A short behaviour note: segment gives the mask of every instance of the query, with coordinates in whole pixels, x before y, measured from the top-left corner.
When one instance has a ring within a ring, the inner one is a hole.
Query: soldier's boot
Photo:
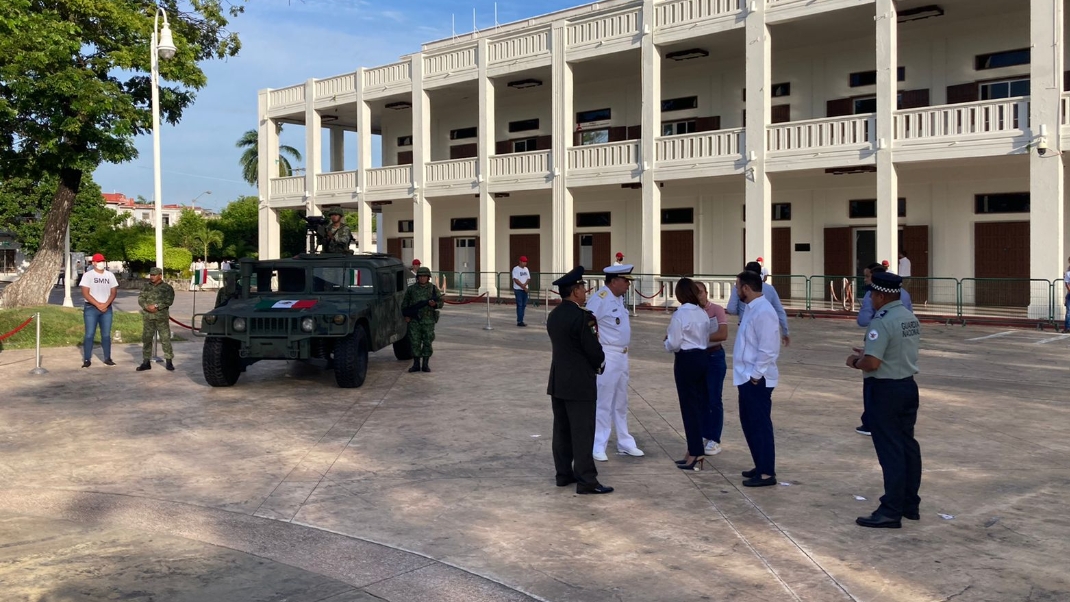
[[[151,368],[151,364],[148,360],[144,360],[136,369],[136,371],[141,371],[150,370]]]
[[[413,364],[407,372],[413,373],[418,372],[421,370],[420,362],[420,358],[416,357],[413,360]]]
[[[422,372],[431,372],[431,370],[428,363],[429,362],[429,358],[425,356],[422,360],[422,369],[421,367]]]
[[[167,359],[165,362],[165,366],[166,370],[170,371],[174,371],[176,369],[175,368],[171,359]]]

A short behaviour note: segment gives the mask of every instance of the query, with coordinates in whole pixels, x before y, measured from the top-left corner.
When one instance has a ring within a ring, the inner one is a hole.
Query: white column
[[[876,70],[877,74],[876,93],[877,103],[876,126],[877,200],[877,224],[876,239],[877,261],[888,260],[894,272],[898,259],[898,181],[896,168],[893,158],[893,117],[897,107],[897,70],[898,66],[897,13],[894,0],[876,0]]]
[[[568,149],[572,144],[574,133],[573,86],[573,73],[571,65],[567,62],[565,50],[566,35],[565,22],[554,22],[551,41],[553,86],[552,95],[553,126],[551,150],[551,161],[553,178],[551,219],[552,255],[550,264],[552,272],[559,273],[566,272],[574,268],[575,222],[572,191],[567,186],[568,161]]]
[[[641,262],[637,271],[647,274],[661,274],[661,189],[655,180],[656,138],[660,133],[661,111],[661,73],[662,61],[661,52],[654,43],[654,0],[644,0],[642,12],[642,27],[644,32],[641,49],[642,96],[641,137],[640,147],[642,196],[641,249]]]
[[[267,116],[269,90],[261,90],[259,95],[258,167],[259,211],[258,236],[258,258],[263,259],[279,258],[281,251],[280,229],[277,211],[269,207],[270,195],[270,180],[279,176],[279,168],[278,164],[279,148],[278,124]]]
[[[479,187],[479,217],[478,222],[480,241],[480,259],[481,271],[488,274],[482,278],[481,292],[496,294],[496,283],[494,273],[496,269],[496,202],[489,189],[490,169],[490,158],[495,149],[496,118],[495,113],[495,86],[493,80],[488,76],[487,69],[489,63],[488,40],[484,38],[479,41],[478,50],[479,73],[478,86],[479,117],[478,124],[478,149],[477,168]]]
[[[358,221],[360,252],[370,252],[377,251],[377,247],[372,248],[373,230],[373,214],[371,205],[366,201],[366,192],[367,170],[372,167],[372,135],[371,128],[372,118],[370,105],[364,100],[364,80],[365,68],[360,68],[357,72],[357,100],[356,104],[358,112],[357,136],[358,140],[357,165],[357,195],[359,211]]]
[[[770,121],[771,53],[769,29],[765,22],[766,2],[751,2],[752,10],[748,12],[746,20],[746,85],[747,89],[744,157],[746,161],[745,184],[746,240],[744,261],[753,261],[758,257],[765,257],[765,265],[775,274],[776,268],[771,261],[771,185],[766,172],[766,128]]]
[[[329,128],[328,132],[329,136],[329,172],[335,172],[344,171],[344,135],[345,131],[342,127],[334,126]]]
[[[1029,163],[1030,183],[1030,278],[1048,280],[1057,279],[1063,272],[1067,255],[1064,236],[1065,212],[1065,192],[1063,159],[1061,155],[1060,107],[1063,84],[1064,58],[1063,0],[1030,0],[1032,54],[1030,70],[1031,82],[1030,126],[1034,144],[1046,142],[1048,149],[1042,156],[1038,147],[1031,150]],[[1031,288],[1030,318],[1046,318],[1049,301],[1041,287],[1034,284]],[[1056,303],[1061,306],[1064,295],[1062,284],[1057,282]]]
[[[307,215],[312,216],[321,215],[321,211],[316,202],[317,192],[317,176],[322,170],[322,123],[320,114],[315,108],[315,80],[311,78],[306,81],[305,104],[305,122],[306,126],[305,155],[306,164],[305,179],[305,200]]]
[[[432,216],[430,203],[425,196],[426,165],[431,159],[431,110],[429,94],[423,88],[423,53],[415,53],[411,58],[413,109],[413,163],[412,167],[414,231],[414,257],[421,259],[422,265],[435,269],[434,256],[432,246]],[[452,266],[438,266],[438,269],[452,270]]]

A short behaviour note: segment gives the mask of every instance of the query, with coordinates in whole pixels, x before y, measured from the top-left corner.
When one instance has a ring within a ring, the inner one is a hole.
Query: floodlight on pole
[[[159,136],[160,122],[159,93],[159,59],[171,59],[177,51],[165,12],[162,7],[157,6],[150,48],[150,78],[151,82],[153,138],[155,233],[156,267],[163,269],[164,264],[162,204],[162,189],[160,159],[160,140]],[[163,24],[161,31],[159,22],[162,14]]]

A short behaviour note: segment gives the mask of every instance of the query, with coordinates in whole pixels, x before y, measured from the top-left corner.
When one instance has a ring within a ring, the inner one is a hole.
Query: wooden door
[[[905,284],[914,304],[923,305],[928,301],[930,292],[930,283],[926,279],[930,276],[929,239],[929,226],[905,226],[902,231],[902,241],[900,245],[900,250],[905,253],[911,263],[911,277]]]
[[[853,243],[853,230],[849,227],[834,227],[824,229],[824,273],[827,278],[823,279],[815,279],[813,286],[820,286],[824,300],[830,300],[828,283],[834,278],[837,282],[837,288],[840,288],[838,283],[844,276],[850,276],[852,271]]]
[[[455,257],[454,246],[455,242],[453,237],[439,237],[439,246],[437,260],[438,272],[454,272]]]
[[[980,306],[1027,307],[1031,296],[1028,283],[1029,274],[1030,238],[1028,222],[990,222],[975,224],[975,278],[1025,279],[1016,281],[1000,282],[976,282],[975,303]]]
[[[611,233],[607,232],[597,232],[593,233],[577,234],[574,246],[574,261],[576,266],[581,265],[580,254],[580,248],[583,237],[587,236],[591,237],[592,253],[592,263],[589,272],[597,273],[601,273],[604,267],[611,265],[613,261],[611,247]]]
[[[540,234],[535,233],[531,234],[510,234],[509,249],[510,262],[507,271],[511,272],[512,268],[517,265],[519,257],[524,256],[528,258],[528,268],[532,275],[532,279],[529,285],[529,291],[540,290],[541,276],[541,247]],[[502,290],[512,291],[512,284],[511,275],[506,279],[508,288]],[[554,279],[550,278],[546,283],[547,284]]]
[[[791,298],[791,280],[788,276],[792,273],[792,254],[791,227],[777,227],[772,229],[772,266],[774,274],[770,279],[772,284],[776,289],[781,298]]]
[[[387,238],[387,254],[397,258],[402,258],[402,253],[401,238]]]
[[[771,122],[772,124],[785,123],[791,121],[791,113],[789,104],[784,104],[782,105],[775,105],[770,108]]]
[[[694,230],[663,230],[661,234],[661,271],[662,275],[687,276],[694,274]]]

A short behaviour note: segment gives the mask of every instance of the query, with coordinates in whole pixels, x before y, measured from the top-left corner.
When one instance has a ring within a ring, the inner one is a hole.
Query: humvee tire
[[[413,353],[411,341],[407,332],[405,336],[393,344],[393,348],[394,354],[397,360],[409,360],[413,359]]]
[[[337,386],[343,388],[356,388],[361,386],[365,380],[368,366],[368,345],[367,336],[364,328],[358,326],[352,333],[341,340],[334,349],[334,367]]]
[[[202,368],[204,377],[208,384],[214,387],[226,387],[233,386],[237,381],[242,370],[241,361],[239,354],[239,342],[230,339],[212,337],[205,340],[202,355]]]

